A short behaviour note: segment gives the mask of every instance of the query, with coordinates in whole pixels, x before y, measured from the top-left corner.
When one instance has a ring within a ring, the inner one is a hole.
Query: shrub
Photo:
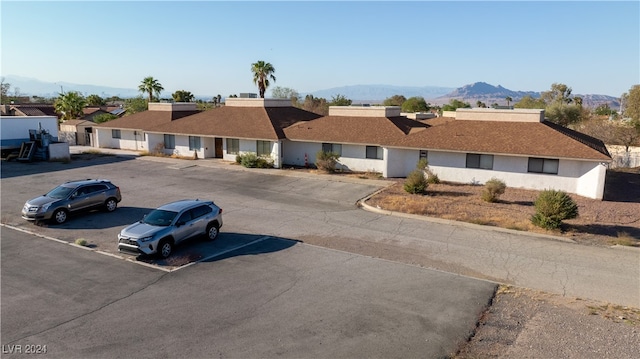
[[[317,152],[316,156],[316,160],[315,164],[318,169],[328,172],[335,172],[337,163],[339,156],[337,153],[331,152],[326,152],[321,150]]]
[[[273,163],[268,159],[263,157],[259,157],[254,153],[244,153],[246,154],[237,155],[235,160],[243,166],[249,168],[269,168],[273,167]]]
[[[427,183],[430,184],[438,184],[441,182],[437,174],[434,174],[429,171],[427,173]]]
[[[86,240],[82,238],[79,238],[75,240],[75,244],[82,246],[86,246],[88,244],[87,240]]]
[[[404,188],[406,192],[414,194],[421,194],[425,193],[428,186],[427,180],[424,173],[422,169],[417,168],[409,173],[404,183]]]
[[[569,195],[563,191],[549,190],[545,190],[540,193],[534,204],[536,212],[531,219],[532,223],[537,226],[548,229],[556,229],[560,227],[562,220],[576,218],[578,215],[578,209],[577,205]]]
[[[485,183],[485,188],[481,196],[482,199],[487,202],[494,203],[498,201],[499,196],[503,194],[506,188],[506,184],[502,181],[495,178],[493,178]]]

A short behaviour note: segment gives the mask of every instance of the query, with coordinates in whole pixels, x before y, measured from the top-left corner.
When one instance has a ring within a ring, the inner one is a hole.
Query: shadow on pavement
[[[0,178],[8,178],[59,171],[81,168],[85,167],[116,163],[126,161],[133,160],[138,156],[129,155],[93,154],[71,154],[71,160],[67,162],[59,161],[45,161],[23,162],[2,160],[1,165]]]
[[[77,229],[104,229],[129,225],[143,218],[143,216],[149,213],[154,208],[134,207],[119,207],[113,212],[107,212],[98,209],[87,212],[75,213],[70,215],[69,219],[64,223],[59,225],[48,222],[38,222],[37,225],[41,227],[56,229],[74,230]]]

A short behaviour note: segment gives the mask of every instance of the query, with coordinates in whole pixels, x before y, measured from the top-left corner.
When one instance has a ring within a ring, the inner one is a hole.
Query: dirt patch
[[[480,199],[485,186],[479,185],[446,183],[430,184],[426,195],[416,195],[407,193],[403,188],[404,179],[395,180],[394,184],[367,200],[368,205],[386,210],[421,215],[517,230],[561,236],[583,244],[610,246],[616,244],[632,246],[640,246],[640,176],[635,169],[624,171],[608,171],[606,181],[605,200],[596,200],[570,194],[578,205],[579,215],[576,219],[566,220],[560,230],[550,231],[534,226],[529,219],[535,212],[534,203],[540,192],[536,191],[508,187],[496,203],[490,203]]]

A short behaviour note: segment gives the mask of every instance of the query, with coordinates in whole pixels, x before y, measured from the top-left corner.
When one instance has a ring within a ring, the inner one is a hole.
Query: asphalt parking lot
[[[2,334],[3,356],[11,357],[5,350],[47,344],[47,356],[68,358],[107,357],[183,357],[327,357],[442,357],[450,354],[470,335],[481,311],[493,296],[494,283],[305,244],[299,239],[309,234],[338,237],[348,221],[370,222],[373,218],[355,207],[355,202],[380,187],[376,182],[343,182],[259,173],[229,168],[229,164],[195,165],[189,161],[168,162],[122,157],[97,158],[83,163],[2,163]],[[115,252],[117,232],[157,205],[180,198],[214,199],[223,209],[224,223],[219,239],[212,243],[196,241],[178,249],[170,261],[134,261]],[[124,199],[114,213],[97,212],[79,216],[62,225],[35,225],[20,219],[19,212],[25,200],[49,190],[60,182],[81,178],[108,178],[121,187]],[[89,250],[67,244],[80,237],[89,241]]]

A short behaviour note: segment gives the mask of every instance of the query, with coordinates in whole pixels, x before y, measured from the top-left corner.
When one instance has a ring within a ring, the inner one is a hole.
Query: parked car
[[[122,230],[118,236],[118,251],[137,254],[156,255],[162,258],[168,258],[173,251],[174,247],[188,239],[203,235],[209,240],[216,240],[223,223],[222,216],[222,209],[212,201],[207,201],[186,199],[165,204],[145,215],[142,220],[128,226]]]
[[[50,220],[58,224],[66,222],[70,214],[89,210],[102,208],[108,212],[116,210],[118,204],[121,200],[121,193],[119,187],[115,185],[110,181],[106,179],[88,179],[84,180],[70,181],[62,184],[45,194],[27,201],[22,210],[22,218],[31,221],[45,221]]]

